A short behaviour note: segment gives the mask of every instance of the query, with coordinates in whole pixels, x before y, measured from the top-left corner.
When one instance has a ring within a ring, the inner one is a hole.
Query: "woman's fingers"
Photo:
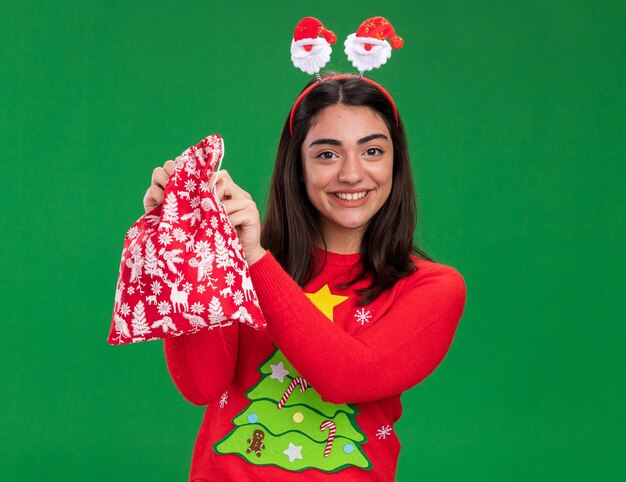
[[[222,202],[231,224],[235,227],[237,234],[242,246],[244,253],[249,264],[255,262],[263,256],[265,252],[261,246],[260,241],[260,236],[261,228],[258,209],[255,203],[250,199],[227,199]]]
[[[175,161],[169,160],[164,163],[163,167],[158,167],[153,170],[151,181],[151,185],[146,192],[144,196],[143,203],[145,211],[148,212],[163,203],[164,195],[164,188],[168,180],[174,169],[179,158],[178,157]]]
[[[217,196],[221,201],[232,199],[241,199],[252,200],[251,195],[241,188],[234,182],[229,174],[225,169],[216,173],[213,173],[209,180],[210,187],[214,182],[217,177],[216,190]]]
[[[258,218],[258,210],[255,202],[251,199],[227,199],[222,202],[223,207],[224,206],[226,213],[229,217],[233,214],[239,211],[242,211],[247,209],[251,209],[256,212]]]
[[[158,167],[153,170],[151,184],[159,187],[163,190],[170,176],[171,172],[168,173],[164,167]],[[172,162],[171,160],[167,162]]]
[[[168,176],[169,177],[173,171],[180,157],[179,155],[174,161],[170,160],[166,161],[163,167],[163,168],[166,172]]]
[[[163,203],[164,196],[164,192],[162,188],[154,184],[149,187],[144,196],[143,202],[144,208],[146,213],[150,211]]]

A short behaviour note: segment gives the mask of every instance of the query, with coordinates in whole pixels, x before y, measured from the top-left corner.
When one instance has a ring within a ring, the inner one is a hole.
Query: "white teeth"
[[[340,199],[350,201],[354,201],[359,200],[366,196],[367,195],[367,191],[362,191],[364,192],[354,193],[334,193],[334,195]]]

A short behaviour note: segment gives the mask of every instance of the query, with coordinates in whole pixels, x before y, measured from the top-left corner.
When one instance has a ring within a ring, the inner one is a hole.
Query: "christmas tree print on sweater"
[[[246,392],[246,396],[252,402],[233,419],[234,429],[213,446],[217,454],[236,454],[254,465],[271,465],[292,471],[315,469],[326,472],[334,472],[352,466],[367,470],[371,469],[371,463],[360,446],[368,440],[356,422],[357,408],[351,404],[334,404],[323,401],[318,393],[300,375],[278,349],[258,368],[263,377],[256,385]]]

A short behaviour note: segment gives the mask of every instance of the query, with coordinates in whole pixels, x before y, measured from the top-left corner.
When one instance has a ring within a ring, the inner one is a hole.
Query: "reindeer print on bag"
[[[172,304],[174,313],[181,313],[185,312],[189,310],[188,303],[188,298],[189,294],[183,290],[179,290],[178,288],[180,284],[183,280],[183,276],[181,274],[176,281],[172,283],[165,279],[164,278],[165,283],[171,288],[170,300]]]

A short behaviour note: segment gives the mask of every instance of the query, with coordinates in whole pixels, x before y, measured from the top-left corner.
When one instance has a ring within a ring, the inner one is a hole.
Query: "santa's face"
[[[310,129],[301,147],[304,181],[308,197],[319,213],[323,234],[329,250],[336,252],[358,252],[360,241],[369,221],[379,210],[388,198],[392,185],[393,159],[393,147],[390,133],[382,117],[369,107],[353,107],[337,103],[323,110]]]
[[[391,55],[391,47],[386,41],[365,37],[358,37],[354,34],[349,35],[344,43],[345,48],[345,52],[349,59],[360,72],[365,72],[379,67],[388,61]]]
[[[316,38],[314,39],[305,39],[297,41],[292,41],[291,50],[291,57],[294,65],[310,75],[317,72],[328,63],[332,50],[327,41],[323,38]]]

